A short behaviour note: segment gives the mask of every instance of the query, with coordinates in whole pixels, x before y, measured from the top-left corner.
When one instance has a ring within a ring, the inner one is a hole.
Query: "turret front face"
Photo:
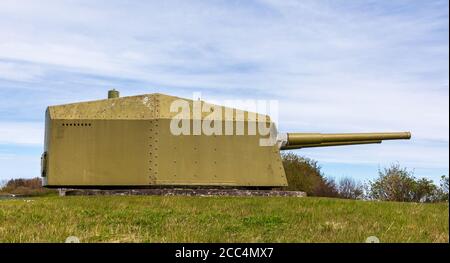
[[[44,143],[44,147],[43,152],[41,156],[41,177],[43,177],[43,184],[44,186],[48,185],[48,179],[47,181],[48,176],[49,150],[50,146],[49,146],[51,141],[50,136],[52,131],[51,128],[51,121],[49,111],[47,107],[45,114],[45,126]]]
[[[267,146],[260,145],[263,136],[248,133],[254,123],[246,117],[242,120],[236,118],[229,122],[221,120],[220,135],[212,133],[201,127],[200,134],[194,133],[194,127],[209,117],[202,113],[198,119],[193,112],[183,116],[177,109],[171,111],[175,102],[181,99],[159,94],[138,96],[119,98],[49,107],[45,146],[46,160],[44,179],[46,185],[50,187],[127,187],[163,185],[242,186],[283,186],[287,184],[277,145]],[[189,134],[185,134],[174,126],[174,118],[180,125],[185,124],[189,125]],[[239,134],[226,132],[227,127],[243,127],[243,133]],[[183,99],[188,105],[193,106],[193,101]],[[226,108],[221,107],[218,111],[226,112]]]

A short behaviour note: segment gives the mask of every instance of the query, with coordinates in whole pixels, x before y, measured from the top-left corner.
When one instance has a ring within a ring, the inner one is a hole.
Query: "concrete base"
[[[82,189],[59,189],[60,196],[72,196],[95,195],[147,195],[170,196],[279,196],[302,197],[306,196],[306,192],[294,191],[264,190],[254,190],[232,189],[191,189],[164,188],[160,189],[143,189],[121,190],[104,190]]]

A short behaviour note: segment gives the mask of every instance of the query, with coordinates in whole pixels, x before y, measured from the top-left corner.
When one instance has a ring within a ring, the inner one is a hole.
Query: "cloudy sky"
[[[326,175],[337,178],[348,176],[362,180],[375,178],[378,168],[397,162],[415,171],[416,176],[437,180],[449,171],[449,1],[280,1],[276,0],[252,1],[74,1],[49,0],[20,1],[0,0],[0,179],[39,176],[39,159],[42,151],[44,111],[47,105],[105,98],[108,89],[115,88],[125,95],[159,92],[191,98],[193,92],[201,92],[204,99],[277,99],[280,105],[280,131],[324,132],[412,131],[412,141],[394,141],[376,145],[299,150],[295,152],[318,160]]]

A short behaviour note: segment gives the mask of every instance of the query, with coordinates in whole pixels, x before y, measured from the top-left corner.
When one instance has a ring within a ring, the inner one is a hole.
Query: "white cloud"
[[[4,77],[10,80],[19,81],[30,81],[39,77],[43,75],[43,74],[42,70],[38,67],[34,65],[26,65],[28,64],[23,65],[17,63],[7,62],[1,62],[0,60],[0,78]]]
[[[0,144],[13,144],[36,145],[43,145],[44,133],[43,129],[44,123],[26,122],[0,122]]]

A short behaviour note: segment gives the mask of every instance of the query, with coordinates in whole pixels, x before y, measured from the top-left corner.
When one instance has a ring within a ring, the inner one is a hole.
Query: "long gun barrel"
[[[312,147],[343,146],[348,145],[365,144],[380,143],[384,140],[388,140],[411,139],[411,132],[390,132],[388,133],[332,133],[328,134],[318,133],[287,133],[281,141],[280,149],[283,150],[296,149]]]

